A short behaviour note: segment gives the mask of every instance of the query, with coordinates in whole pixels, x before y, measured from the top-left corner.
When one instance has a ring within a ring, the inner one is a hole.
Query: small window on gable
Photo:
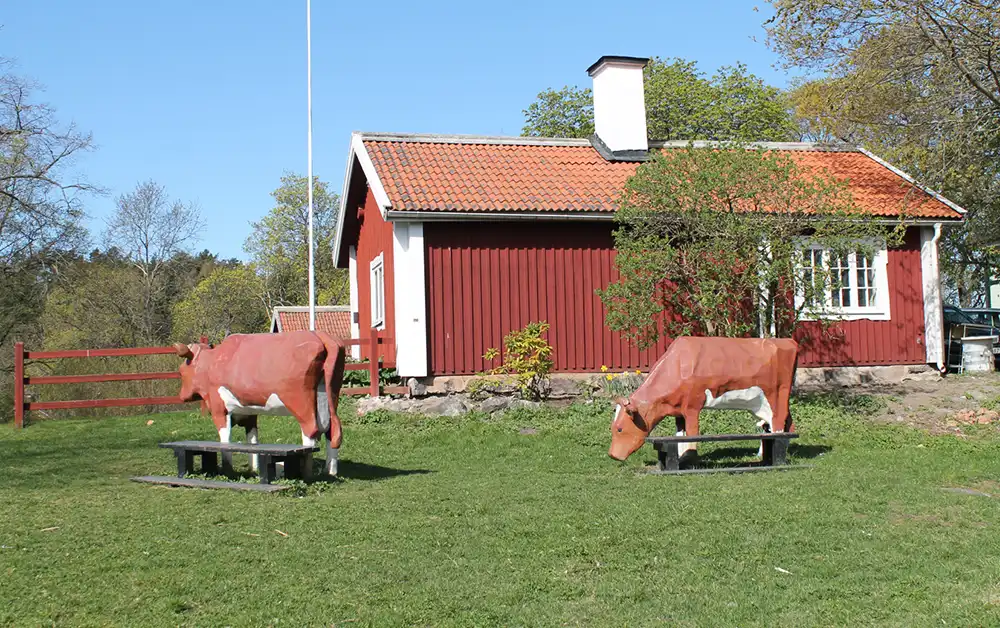
[[[873,246],[867,246],[867,251],[856,250],[838,254],[814,244],[804,244],[801,248],[798,276],[801,282],[797,289],[796,305],[803,308],[804,318],[825,318],[886,320],[890,319],[888,276],[887,269],[888,255],[884,242]]]
[[[371,317],[371,326],[379,329],[384,329],[385,317],[385,308],[384,273],[383,254],[380,253],[376,258],[371,261],[370,268]]]

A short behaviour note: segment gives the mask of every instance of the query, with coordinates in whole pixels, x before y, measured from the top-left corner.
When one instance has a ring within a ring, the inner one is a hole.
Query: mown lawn
[[[610,408],[600,403],[553,410],[443,419],[381,414],[348,420],[342,458],[343,479],[269,495],[157,487],[131,483],[130,475],[174,473],[172,453],[155,447],[161,440],[214,437],[210,421],[194,414],[39,422],[22,431],[0,425],[0,625],[274,625],[787,626],[814,625],[983,626],[1000,624],[1000,498],[944,491],[941,487],[969,487],[1000,495],[1000,432],[984,427],[967,438],[932,437],[904,428],[871,425],[863,417],[872,400],[800,399],[793,408],[802,437],[793,452],[794,463],[816,465],[809,470],[749,474],[672,477],[640,474],[655,458],[648,447],[623,465],[606,457]],[[290,419],[272,419],[261,428],[265,442],[295,442],[298,431]],[[750,417],[705,413],[704,431],[746,431]],[[756,452],[748,443],[742,451],[701,449],[706,465]]]

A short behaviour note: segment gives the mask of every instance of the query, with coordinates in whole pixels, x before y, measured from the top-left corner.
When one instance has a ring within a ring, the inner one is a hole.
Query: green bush
[[[513,330],[506,335],[503,342],[503,357],[500,365],[496,366],[468,384],[466,389],[472,396],[481,396],[485,391],[495,394],[515,390],[525,398],[537,400],[547,397],[549,392],[549,374],[554,363],[551,357],[553,348],[544,337],[550,326],[546,321],[530,322],[520,330]],[[493,361],[500,357],[501,353],[497,348],[489,348],[483,356],[486,361]]]

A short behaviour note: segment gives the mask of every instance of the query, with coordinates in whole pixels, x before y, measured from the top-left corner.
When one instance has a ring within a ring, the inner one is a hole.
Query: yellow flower
[[[606,365],[602,365],[600,368],[601,372],[606,372],[609,370],[607,366]]]
[[[635,372],[636,375],[641,375],[641,371],[637,369]]]
[[[613,379],[613,375],[609,374],[605,376],[608,381],[612,381]]]

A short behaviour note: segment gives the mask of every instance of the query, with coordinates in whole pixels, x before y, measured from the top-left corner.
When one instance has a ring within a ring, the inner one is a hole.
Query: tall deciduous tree
[[[308,189],[305,177],[287,173],[281,179],[281,184],[272,194],[276,205],[261,220],[251,224],[252,232],[243,246],[262,278],[268,308],[279,305],[305,305],[308,297]],[[346,272],[335,268],[332,257],[332,242],[340,196],[329,191],[326,183],[316,179],[314,183],[314,251],[317,304],[341,304],[349,302],[349,287]]]
[[[170,316],[163,316],[165,285],[164,276],[171,257],[187,248],[199,239],[204,226],[198,208],[193,204],[171,199],[164,187],[150,180],[138,184],[134,190],[118,197],[115,210],[108,221],[106,236],[108,243],[121,251],[139,272],[142,297],[142,315],[139,331],[141,341],[153,343],[166,338]]]
[[[15,74],[10,61],[0,58],[0,419],[9,416],[12,408],[10,380],[13,368],[11,343],[17,340],[35,342],[41,335],[39,320],[53,268],[64,254],[74,252],[86,239],[86,232],[82,224],[84,197],[97,190],[74,170],[77,158],[92,148],[91,137],[71,125],[63,125],[57,121],[52,108],[36,99],[37,85]]]
[[[240,266],[231,268],[218,268],[196,286],[185,299],[175,305],[173,334],[175,339],[194,341],[204,334],[213,342],[219,342],[228,335],[234,333],[256,333],[266,331],[269,313],[263,298],[264,291],[261,278],[249,267]]]
[[[713,77],[705,77],[694,62],[677,59],[666,61],[655,57],[644,70],[644,83],[648,134],[651,139],[668,140],[702,139],[713,140],[778,141],[794,139],[798,132],[789,113],[789,105],[782,91],[766,84],[741,64],[721,68]],[[521,134],[529,136],[587,137],[594,132],[592,94],[590,90],[564,86],[561,90],[546,90],[524,111],[526,122]]]
[[[27,297],[31,291],[45,293],[37,278],[60,251],[72,251],[86,240],[86,232],[82,225],[84,195],[96,190],[72,169],[76,158],[91,148],[91,137],[70,125],[59,125],[52,109],[32,98],[37,85],[12,73],[10,62],[0,58],[0,313],[0,346],[22,324],[36,316],[40,300]]]
[[[804,311],[823,313],[826,294],[837,287],[837,278],[827,272],[813,272],[807,281],[802,280],[803,257],[800,250],[806,242],[827,249],[837,256],[856,251],[870,256],[873,238],[885,238],[891,245],[900,239],[878,223],[860,215],[843,183],[797,166],[787,155],[730,145],[713,148],[688,148],[663,151],[641,166],[627,183],[616,218],[615,245],[619,278],[600,293],[608,312],[607,324],[645,348],[664,335],[757,336],[791,336]]]
[[[771,0],[777,12],[767,25],[771,45],[784,56],[787,64],[819,71],[825,75],[800,85],[791,96],[807,134],[820,138],[836,137],[868,147],[970,210],[965,228],[946,230],[942,245],[942,266],[950,296],[965,306],[982,302],[999,260],[991,243],[1000,239],[1000,64],[1000,8],[996,3],[973,0],[891,0],[880,2],[857,0]]]

